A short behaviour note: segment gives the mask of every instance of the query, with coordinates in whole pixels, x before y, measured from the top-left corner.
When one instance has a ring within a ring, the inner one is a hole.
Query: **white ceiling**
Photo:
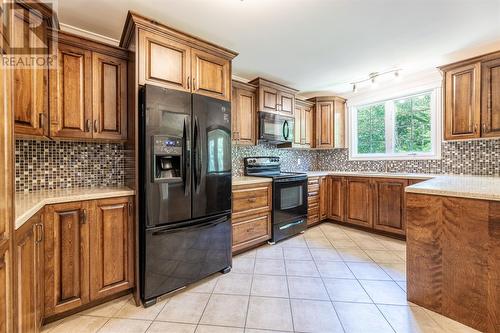
[[[424,69],[488,51],[500,50],[500,0],[225,0],[59,0],[57,4],[61,23],[116,39],[120,38],[127,11],[130,9],[169,25],[239,52],[233,63],[233,74],[247,79],[262,76],[287,84],[304,92],[321,91],[345,92],[350,89],[349,82],[367,77],[368,73],[399,67],[409,72]]]

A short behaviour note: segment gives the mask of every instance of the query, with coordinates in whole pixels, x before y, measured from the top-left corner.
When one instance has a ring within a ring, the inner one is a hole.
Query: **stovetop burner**
[[[248,157],[244,159],[245,175],[250,176],[263,177],[267,177],[275,179],[291,178],[298,179],[307,178],[307,174],[298,172],[282,172],[279,157]]]

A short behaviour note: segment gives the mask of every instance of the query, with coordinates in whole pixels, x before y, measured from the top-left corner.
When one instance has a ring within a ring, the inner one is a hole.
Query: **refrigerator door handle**
[[[228,219],[227,217],[223,217],[213,221],[209,221],[201,224],[197,224],[174,228],[163,230],[155,231],[153,232],[153,236],[160,235],[168,233],[175,233],[187,230],[194,230],[203,229],[209,227],[215,226],[219,224],[227,221]]]
[[[200,167],[201,161],[201,146],[200,133],[199,124],[197,116],[194,116],[194,146],[193,150],[194,154],[194,179],[195,191],[198,192],[201,180],[201,165]]]
[[[184,119],[183,124],[182,155],[182,179],[184,187],[185,196],[189,195],[189,190],[187,185],[187,172],[188,150],[187,145],[188,139],[187,141],[188,135],[187,128],[186,119]]]

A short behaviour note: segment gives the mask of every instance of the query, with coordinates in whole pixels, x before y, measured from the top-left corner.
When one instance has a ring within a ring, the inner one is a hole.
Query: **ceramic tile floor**
[[[62,332],[81,333],[93,332],[136,333],[194,333],[244,333],[283,332],[358,332],[362,333],[407,332],[444,332],[457,333],[477,331],[406,301],[405,253],[406,247],[404,242],[328,223],[324,223],[308,230],[303,234],[273,246],[264,246],[234,257],[232,271],[226,275],[217,274],[147,309],[135,306],[130,295],[43,327],[43,332],[58,333]]]

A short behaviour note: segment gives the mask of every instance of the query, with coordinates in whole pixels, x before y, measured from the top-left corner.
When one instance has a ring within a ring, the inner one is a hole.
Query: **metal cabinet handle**
[[[192,79],[192,89],[195,90],[196,90],[196,79],[194,76]]]
[[[86,132],[90,132],[91,130],[91,123],[90,119],[87,119],[86,122]]]
[[[42,242],[44,237],[44,225],[41,223],[36,223],[33,228],[35,229],[35,244],[38,244]]]
[[[482,129],[483,133],[486,133],[487,132],[487,128],[486,123],[483,123],[482,125]]]
[[[45,114],[41,113],[39,115],[39,128],[44,129],[45,127]]]
[[[98,125],[98,121],[96,120],[94,120],[94,124],[93,128],[94,126],[93,130],[94,128],[94,133],[100,132]]]
[[[132,216],[133,208],[133,204],[134,203],[130,202],[128,204],[128,210],[129,216]]]
[[[253,198],[248,198],[247,201],[251,203],[255,203],[257,199],[255,197]]]
[[[474,124],[474,129],[473,130],[476,135],[478,131],[478,127],[477,124],[478,123]]]
[[[190,86],[190,80],[191,80],[190,76],[188,76],[187,81],[187,89],[190,90],[191,89]]]

